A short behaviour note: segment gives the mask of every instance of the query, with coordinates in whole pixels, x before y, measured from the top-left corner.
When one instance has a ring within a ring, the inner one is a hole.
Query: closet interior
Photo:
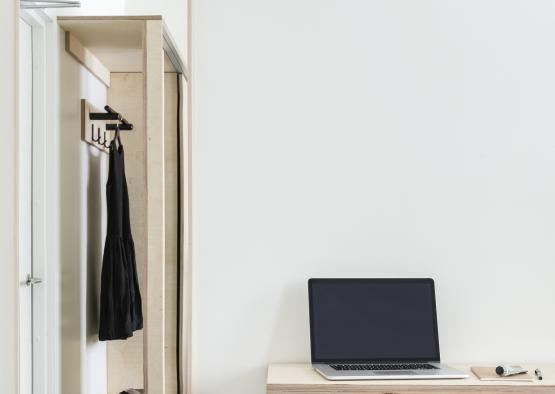
[[[190,220],[189,201],[190,163],[189,156],[190,136],[188,110],[190,76],[183,60],[161,16],[69,16],[58,18],[58,23],[65,32],[65,49],[107,87],[107,108],[94,107],[85,97],[81,102],[81,140],[102,152],[108,152],[108,145],[117,128],[125,147],[125,170],[130,198],[129,205],[144,319],[144,329],[125,341],[107,341],[107,373],[108,393],[118,393],[129,388],[143,389],[151,393],[185,393],[187,381],[190,310],[189,238]]]

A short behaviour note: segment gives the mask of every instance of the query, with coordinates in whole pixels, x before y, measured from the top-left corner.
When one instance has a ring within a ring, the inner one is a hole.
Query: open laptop
[[[440,357],[434,285],[433,279],[310,279],[308,283],[309,293],[311,356],[314,369],[327,379],[332,380],[403,379],[448,379],[469,377],[466,373],[450,368],[440,363]]]

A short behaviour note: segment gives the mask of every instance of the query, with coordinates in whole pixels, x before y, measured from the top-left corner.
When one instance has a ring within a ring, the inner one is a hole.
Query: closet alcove
[[[189,329],[189,277],[189,200],[189,156],[190,134],[187,108],[189,73],[161,16],[71,16],[58,18],[58,23],[65,32],[65,49],[107,87],[107,104],[121,113],[134,125],[133,131],[120,131],[126,154],[126,173],[130,198],[131,224],[135,245],[137,266],[143,303],[144,329],[125,341],[107,341],[107,382],[109,394],[116,393],[129,388],[143,388],[149,393],[186,393]],[[81,122],[84,129],[89,130],[90,122],[83,110]]]

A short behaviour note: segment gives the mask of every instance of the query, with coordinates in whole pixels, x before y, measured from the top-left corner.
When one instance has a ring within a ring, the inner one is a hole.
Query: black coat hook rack
[[[107,104],[104,108],[106,112],[93,112],[89,113],[89,120],[108,120],[117,121],[119,122],[114,124],[110,123],[106,124],[106,130],[133,130],[133,124],[129,123],[122,115],[110,107]]]
[[[81,99],[81,140],[104,152],[109,153],[110,144],[115,138],[119,143],[120,135],[119,131],[130,131],[134,129],[133,124],[128,121],[122,114],[108,105],[104,105],[104,112],[99,108],[94,107],[91,103],[84,99]]]

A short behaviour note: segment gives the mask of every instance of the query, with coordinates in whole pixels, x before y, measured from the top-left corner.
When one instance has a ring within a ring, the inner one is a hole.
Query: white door
[[[38,394],[44,392],[44,364],[41,360],[44,352],[44,333],[42,329],[43,314],[40,310],[44,302],[44,293],[38,273],[42,268],[39,262],[43,257],[36,245],[42,245],[40,226],[36,225],[42,221],[41,183],[36,181],[42,179],[39,168],[41,157],[37,155],[37,145],[34,136],[35,132],[43,129],[37,123],[37,104],[41,96],[36,93],[41,90],[37,82],[40,78],[37,66],[37,47],[33,39],[38,37],[36,29],[26,20],[20,18],[19,27],[19,120],[18,182],[19,192],[18,215],[20,310],[20,394]]]

